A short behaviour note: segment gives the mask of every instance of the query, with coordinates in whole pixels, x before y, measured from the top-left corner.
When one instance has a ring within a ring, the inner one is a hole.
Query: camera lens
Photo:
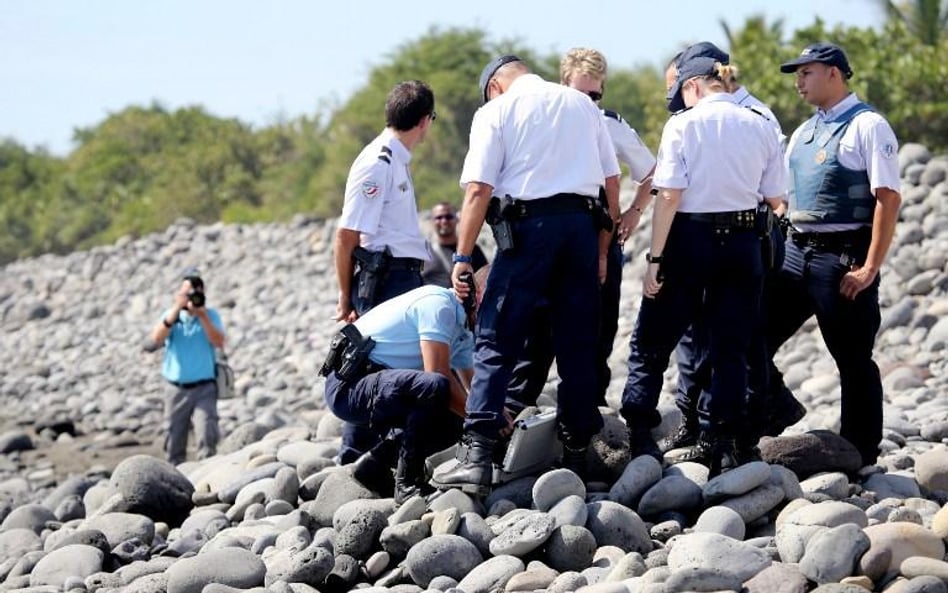
[[[191,290],[188,294],[189,300],[194,307],[203,307],[205,304],[205,297],[204,293],[199,291]]]

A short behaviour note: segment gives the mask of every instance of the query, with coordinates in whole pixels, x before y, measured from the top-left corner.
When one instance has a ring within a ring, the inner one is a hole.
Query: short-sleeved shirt
[[[760,112],[771,122],[774,129],[779,138],[781,146],[784,146],[786,139],[779,121],[768,105],[759,100],[756,96],[752,95],[745,87],[741,86],[732,94],[737,104],[741,106],[755,109]]]
[[[430,259],[426,240],[419,226],[416,200],[409,168],[411,153],[387,127],[383,132],[364,148],[351,166],[346,186],[343,210],[338,223],[339,227],[360,232],[360,245],[371,251],[382,251],[387,245],[394,257],[404,257],[420,259],[426,261]]]
[[[466,326],[466,316],[462,306],[451,289],[429,285],[415,289],[379,304],[357,320],[355,324],[363,336],[370,336],[376,343],[369,356],[375,362],[394,369],[424,370],[424,364],[420,344],[422,340],[443,343],[449,346],[451,367],[455,369],[473,369],[473,334]]]
[[[866,171],[869,179],[870,189],[874,194],[878,188],[887,188],[897,192],[901,191],[901,181],[898,163],[898,143],[894,131],[882,115],[874,111],[865,111],[855,116],[841,138],[837,158],[842,166],[855,170]],[[856,105],[860,102],[855,93],[850,93],[847,97],[826,111],[819,109],[815,116],[820,120],[832,121]],[[793,223],[798,230],[809,232],[825,232],[851,229],[865,225],[854,224],[823,224]],[[805,124],[796,129],[791,136],[786,153],[789,165],[789,157]]]
[[[769,121],[761,115],[738,105],[732,94],[720,92],[703,97],[694,107],[672,116],[664,127],[652,186],[659,188],[683,190],[679,211],[692,213],[740,211],[755,208],[762,199],[784,196],[787,186],[787,176],[778,139]]]
[[[190,383],[215,378],[215,352],[198,318],[185,311],[181,311],[177,322],[173,324],[165,341],[165,348],[162,369],[162,375],[166,380],[177,383]],[[210,322],[219,332],[224,333],[224,326],[220,316],[214,308],[208,308],[207,312]],[[166,320],[172,310],[168,309],[162,314],[162,319]]]
[[[612,141],[618,161],[625,164],[629,167],[631,177],[636,181],[643,181],[652,170],[656,163],[656,159],[642,141],[637,133],[617,112],[602,110],[605,119],[607,130]]]
[[[602,115],[589,97],[574,89],[546,81],[533,74],[524,74],[514,80],[505,93],[482,106],[474,115],[470,135],[469,150],[466,156],[460,180],[462,187],[471,182],[485,183],[493,187],[495,195],[527,200],[545,198],[563,192],[597,197],[606,177],[618,175],[620,171],[615,152]]]

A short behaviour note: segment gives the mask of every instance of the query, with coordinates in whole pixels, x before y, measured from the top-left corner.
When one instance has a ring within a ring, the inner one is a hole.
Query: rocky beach
[[[169,593],[464,592],[677,593],[687,591],[948,593],[948,156],[936,156],[917,143],[900,149],[903,205],[881,284],[882,324],[875,348],[885,387],[885,432],[878,466],[861,467],[856,449],[833,433],[839,428],[839,378],[813,319],[777,353],[776,362],[808,413],[801,422],[760,444],[763,458],[709,480],[707,468],[691,462],[663,467],[648,456],[629,460],[623,425],[616,414],[631,330],[638,309],[649,229],[644,221],[626,245],[622,309],[604,428],[591,449],[589,481],[560,468],[501,486],[482,501],[453,490],[427,503],[418,497],[399,507],[362,486],[332,461],[339,444],[339,422],[323,408],[323,381],[316,375],[333,333],[336,286],[331,255],[334,222],[299,217],[288,224],[199,226],[183,219],[164,232],[64,256],[44,255],[3,266],[0,292],[0,591]],[[236,398],[219,402],[223,441],[215,458],[172,466],[161,460],[163,382],[159,373],[161,355],[146,337],[177,290],[181,271],[192,265],[203,270],[209,304],[219,310],[226,326],[229,359],[236,372]],[[673,364],[666,374],[659,437],[675,429],[679,418],[671,398],[677,375]],[[551,405],[556,381],[550,379],[542,404]]]

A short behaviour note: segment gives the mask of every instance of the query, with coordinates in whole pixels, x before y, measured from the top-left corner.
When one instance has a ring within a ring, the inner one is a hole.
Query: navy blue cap
[[[688,47],[681,53],[676,61],[676,66],[693,58],[702,57],[709,57],[725,65],[729,64],[730,57],[728,53],[723,51],[714,44],[710,42],[699,42]]]
[[[800,65],[818,62],[839,68],[848,80],[853,74],[846,56],[843,50],[838,46],[834,44],[825,42],[819,42],[807,46],[801,53],[799,57],[786,63],[781,64],[780,69],[782,73],[794,73]]]
[[[717,75],[717,64],[720,62],[714,58],[705,56],[700,56],[679,62],[676,81],[670,90],[667,96],[668,102],[668,108],[672,113],[679,111],[685,107],[684,101],[682,95],[682,86],[688,80],[695,77],[713,75]]]
[[[509,63],[523,61],[515,55],[505,55],[496,58],[486,65],[480,76],[479,85],[484,103],[488,102],[487,89],[489,82],[500,68]]]

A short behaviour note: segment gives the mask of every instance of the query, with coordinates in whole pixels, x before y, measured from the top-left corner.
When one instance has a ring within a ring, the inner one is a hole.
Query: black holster
[[[496,243],[498,251],[505,253],[511,253],[515,247],[515,242],[513,232],[513,220],[515,216],[515,200],[508,195],[503,198],[492,197],[489,204],[485,220],[490,227]]]
[[[391,258],[391,253],[387,246],[383,251],[370,251],[360,246],[355,248],[353,255],[359,265],[359,275],[357,289],[357,296],[366,302],[369,308],[374,307],[378,296],[380,286],[384,280],[388,270],[388,265]]]
[[[604,188],[600,186],[599,195],[599,203],[600,207],[594,214],[595,222],[598,228],[607,232],[612,232],[615,226],[614,222],[609,212],[608,200]]]
[[[335,371],[340,380],[349,381],[361,378],[370,364],[369,354],[376,344],[371,337],[363,337],[354,324],[346,324],[333,338],[330,345],[329,353],[319,372],[321,376],[326,376]]]
[[[762,203],[756,208],[755,225],[755,229],[761,241],[761,254],[765,272],[773,271],[774,265],[774,250],[773,241],[771,235],[776,218],[771,207],[766,203]]]

